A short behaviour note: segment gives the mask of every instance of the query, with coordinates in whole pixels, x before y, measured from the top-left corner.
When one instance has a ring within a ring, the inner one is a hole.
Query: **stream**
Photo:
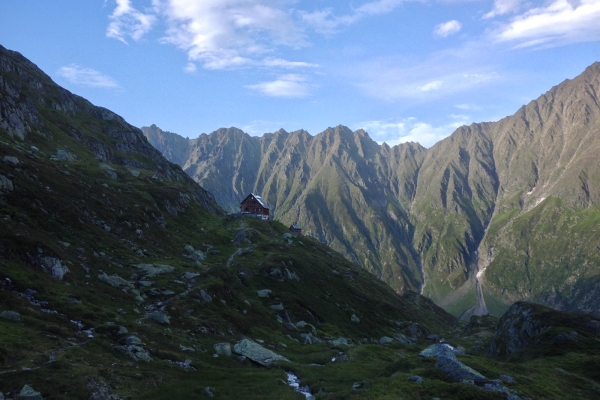
[[[300,379],[293,372],[289,371],[286,372],[288,385],[294,389],[296,391],[304,395],[306,399],[314,399],[314,396],[311,394],[310,389],[308,386],[300,386]]]
[[[475,277],[477,293],[477,305],[474,310],[473,315],[481,316],[489,314],[485,301],[483,294],[482,288],[482,284],[480,280],[484,273],[485,268],[480,270],[481,267],[479,263],[478,251],[475,251],[475,259],[478,271]]]

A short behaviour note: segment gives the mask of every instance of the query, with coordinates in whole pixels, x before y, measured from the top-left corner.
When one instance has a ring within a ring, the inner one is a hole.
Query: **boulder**
[[[221,342],[223,343],[218,343],[214,345],[214,350],[215,354],[226,356],[231,356],[232,352],[230,343],[226,342]]]
[[[19,161],[16,157],[10,156],[4,156],[2,161],[7,165],[13,167],[17,167],[19,163]]]
[[[352,314],[351,318],[351,322],[358,323],[360,322],[360,319],[354,314]]]
[[[269,306],[271,307],[269,308],[276,311],[283,311],[284,309],[284,307],[282,303],[274,305]]]
[[[249,339],[244,338],[235,345],[233,350],[236,354],[247,357],[249,359],[263,366],[269,366],[276,361],[284,361],[289,362],[288,359],[260,345]]]
[[[128,336],[125,340],[125,344],[128,345],[133,345],[140,346],[143,344],[141,340],[138,337],[134,336]]]
[[[152,319],[161,324],[166,325],[170,324],[170,321],[168,317],[164,312],[160,311],[156,310],[158,311],[154,311],[147,316]]]
[[[201,298],[206,302],[212,302],[212,298],[205,290],[201,290],[200,293]]]
[[[342,337],[339,338],[334,340],[327,341],[330,345],[339,347],[344,346],[349,346],[349,344],[346,338]]]
[[[268,298],[270,294],[272,291],[268,289],[264,289],[262,290],[258,290],[257,293],[259,297],[264,298]]]
[[[6,319],[13,321],[17,321],[17,322],[21,320],[20,315],[18,312],[12,311],[4,311],[0,313],[0,317]]]
[[[482,380],[487,379],[481,374],[475,370],[467,366],[461,362],[456,359],[453,352],[451,356],[443,355],[437,357],[436,364],[436,368],[437,368],[444,372],[452,379],[459,382],[467,380]]]
[[[149,352],[141,346],[133,345],[127,345],[123,346],[115,346],[114,350],[125,354],[127,355],[136,361],[143,361],[148,362],[152,361]]]
[[[195,278],[201,275],[199,273],[185,272],[182,276],[183,280],[184,279],[190,280]]]
[[[10,192],[14,190],[14,186],[11,180],[9,179],[4,175],[0,174],[0,191],[5,192]]]
[[[381,338],[380,338],[378,342],[381,346],[382,345],[394,342],[394,339],[390,338],[392,337],[385,336]]]
[[[166,265],[156,264],[137,264],[136,266],[141,274],[147,277],[152,277],[166,273],[170,273],[174,271],[174,267]]]
[[[56,156],[55,154],[54,159],[57,161],[64,161],[71,162],[75,161],[77,157],[73,154],[65,150],[57,149]]]
[[[409,377],[408,380],[415,383],[419,384],[423,383],[423,378],[417,375],[416,375]]]
[[[123,287],[130,288],[134,288],[133,283],[126,280],[117,275],[117,274],[110,276],[103,272],[97,276],[99,280],[104,282],[114,287],[120,288]]]
[[[40,392],[35,391],[32,387],[28,385],[24,385],[24,386],[21,390],[17,398],[19,400],[43,400],[43,399]]]
[[[60,280],[63,280],[65,275],[70,271],[66,266],[63,266],[60,260],[56,258],[52,257],[42,257],[41,259],[42,269],[47,273]]]
[[[456,358],[452,348],[450,345],[442,344],[432,344],[425,349],[419,353],[419,356],[428,358],[433,357],[443,356],[451,358]]]
[[[193,254],[195,250],[192,245],[188,244],[186,244],[184,248],[184,251],[188,254]]]
[[[305,344],[322,344],[323,342],[322,340],[314,336],[310,333],[301,333],[302,342]]]

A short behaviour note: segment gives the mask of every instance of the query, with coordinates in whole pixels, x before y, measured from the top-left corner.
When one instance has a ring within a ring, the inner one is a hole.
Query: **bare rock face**
[[[503,315],[498,324],[495,335],[486,355],[491,356],[503,356],[515,353],[525,348],[544,345],[552,347],[578,343],[581,337],[600,337],[600,319],[587,315],[562,312],[537,304],[525,302],[517,302]]]

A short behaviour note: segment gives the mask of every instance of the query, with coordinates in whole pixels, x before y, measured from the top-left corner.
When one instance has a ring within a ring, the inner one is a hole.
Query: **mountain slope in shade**
[[[282,131],[254,138],[234,128],[219,130],[182,144],[181,138],[154,126],[142,129],[151,142],[172,160],[186,158],[179,163],[189,175],[213,192],[221,205],[231,211],[237,210],[239,200],[250,191],[260,192],[274,209],[276,217],[285,223],[299,222],[308,234],[331,245],[353,261],[372,271],[397,290],[418,289],[455,314],[491,311],[500,315],[512,301],[524,299],[537,300],[563,309],[599,312],[594,294],[600,290],[597,223],[600,177],[599,91],[600,63],[595,63],[574,80],[567,80],[510,116],[497,122],[473,124],[459,128],[450,136],[428,149],[412,143],[391,147],[373,142],[363,130],[353,132],[342,126],[331,128],[313,137],[304,131],[289,133]]]

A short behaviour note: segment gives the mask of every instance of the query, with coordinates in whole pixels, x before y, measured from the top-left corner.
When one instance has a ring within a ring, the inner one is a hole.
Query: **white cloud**
[[[478,111],[482,110],[482,107],[476,104],[471,104],[465,103],[467,104],[458,104],[454,106],[457,108],[463,110],[474,110]]]
[[[318,64],[314,64],[305,62],[289,61],[284,59],[276,58],[266,58],[259,63],[263,65],[271,67],[279,67],[288,69],[295,68],[303,68],[307,67],[311,68],[318,67]]]
[[[194,63],[190,62],[188,62],[184,68],[184,71],[188,73],[192,73],[196,71],[197,69],[196,65]]]
[[[294,98],[300,98],[310,96],[310,84],[306,83],[306,79],[304,76],[296,74],[287,74],[279,77],[273,81],[261,82],[254,85],[248,85],[246,87],[257,91],[269,97]]]
[[[493,9],[482,17],[485,19],[491,18],[509,13],[514,13],[518,11],[521,5],[522,0],[495,0]]]
[[[452,121],[446,124],[437,127],[427,123],[420,121],[413,117],[403,119],[395,121],[368,121],[357,124],[357,128],[362,128],[369,133],[372,138],[380,144],[384,142],[391,146],[407,142],[417,142],[426,147],[430,147],[437,142],[448,136],[459,127],[469,122],[469,117],[461,115],[449,115]]]
[[[434,81],[427,83],[420,88],[421,91],[425,92],[433,90],[436,90],[442,87],[443,83],[443,81],[439,80],[435,80],[437,81]]]
[[[333,10],[329,8],[312,12],[298,11],[298,13],[305,24],[312,28],[317,32],[327,35],[335,34],[340,26],[348,26],[367,16],[382,14],[391,12],[406,0],[378,0],[376,1],[368,2],[356,8],[353,8],[352,13],[346,15],[338,16],[333,15]]]
[[[497,41],[506,41],[519,42],[515,47],[548,46],[554,46],[577,42],[594,41],[600,40],[600,0],[582,0],[578,2],[563,0],[556,0],[543,7],[532,8],[522,14],[515,17],[508,24],[502,25],[500,29],[494,33]]]
[[[84,86],[108,88],[119,88],[119,85],[116,80],[93,69],[80,66],[76,64],[71,64],[61,67],[57,72],[57,74],[65,78],[71,83]]]
[[[155,15],[143,13],[131,6],[130,0],[116,0],[117,6],[109,18],[110,22],[106,32],[107,37],[114,38],[128,44],[124,37],[128,36],[137,41],[146,33],[150,30],[156,19]]]
[[[254,64],[257,57],[272,52],[278,46],[300,47],[306,44],[303,31],[293,19],[289,11],[284,8],[286,0],[273,0],[265,3],[254,0],[154,0],[155,10],[166,19],[168,26],[163,42],[172,44],[187,52],[189,60],[202,62],[204,67],[210,69],[236,68]]]
[[[270,133],[278,131],[285,124],[281,122],[274,121],[258,120],[253,120],[245,124],[230,124],[233,126],[241,126],[241,130],[253,136],[261,136],[266,133]]]
[[[437,25],[434,29],[434,34],[441,37],[446,37],[453,34],[458,32],[461,30],[462,26],[458,20],[453,20]]]

